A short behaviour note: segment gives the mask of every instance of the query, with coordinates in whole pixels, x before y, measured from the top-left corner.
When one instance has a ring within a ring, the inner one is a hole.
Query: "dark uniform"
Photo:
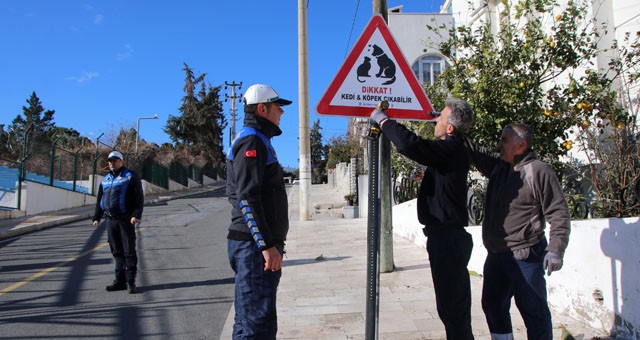
[[[130,221],[132,217],[141,218],[143,210],[144,199],[141,181],[136,173],[122,166],[120,169],[114,172],[110,172],[105,176],[100,184],[93,221],[99,221],[104,215],[110,248],[115,261],[115,274],[116,278],[114,282],[115,287],[122,287],[126,288],[125,283],[135,286],[137,267],[136,238],[135,227]]]
[[[419,222],[424,225],[423,231],[427,238],[426,248],[428,252],[439,317],[445,326],[448,340],[457,339],[473,339],[471,324],[471,302],[470,279],[467,267],[471,254],[473,245],[472,236],[463,229],[469,224],[466,207],[467,191],[466,181],[469,169],[469,162],[464,144],[459,137],[449,135],[443,140],[424,140],[393,120],[387,120],[382,127],[382,131],[396,146],[398,152],[427,167],[419,190],[417,202],[417,211]]]
[[[275,151],[271,145],[270,138],[282,134],[278,126],[261,117],[247,113],[245,117],[244,126],[235,139],[227,155],[227,184],[226,191],[232,210],[228,236],[228,253],[230,264],[235,273],[235,320],[233,338],[275,339],[277,331],[276,294],[282,271],[264,271],[264,262],[262,251],[275,246],[282,255],[289,226],[287,197],[284,184],[282,168],[278,162]]]

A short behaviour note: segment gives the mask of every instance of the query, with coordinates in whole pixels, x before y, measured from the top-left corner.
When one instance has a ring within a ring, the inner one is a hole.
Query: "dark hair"
[[[255,113],[257,109],[257,105],[259,104],[245,104],[244,107],[244,112],[250,114],[255,114]]]
[[[262,103],[250,104],[245,104],[244,107],[244,112],[250,114],[256,114],[257,108],[257,107],[259,104],[263,104],[267,106],[268,110],[274,103],[266,102]]]
[[[469,104],[465,101],[457,98],[448,98],[445,103],[445,107],[449,107],[451,109],[451,113],[448,119],[448,123],[454,126],[457,132],[466,133],[470,128],[473,121],[474,115],[473,110]]]

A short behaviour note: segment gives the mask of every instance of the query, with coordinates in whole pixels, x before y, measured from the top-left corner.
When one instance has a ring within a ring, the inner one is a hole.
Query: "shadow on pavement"
[[[226,284],[234,284],[234,278],[225,278],[225,279],[188,282],[171,283],[154,285],[144,286],[139,286],[138,289],[139,293],[150,291],[167,290],[172,289],[187,288],[201,286],[206,286]]]
[[[305,259],[287,260],[283,261],[283,266],[290,266],[303,265],[321,262],[334,261],[340,261],[345,260],[351,258],[350,256],[346,256],[328,257],[326,258],[321,255],[320,258],[309,259]]]

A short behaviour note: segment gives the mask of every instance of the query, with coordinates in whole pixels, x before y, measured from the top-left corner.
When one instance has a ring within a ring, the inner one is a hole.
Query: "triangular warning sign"
[[[433,119],[433,107],[392,36],[384,20],[379,14],[372,18],[327,90],[317,105],[318,114],[361,117],[369,117],[372,110],[381,101],[386,99],[389,103],[389,108],[386,112],[392,119],[425,120]]]

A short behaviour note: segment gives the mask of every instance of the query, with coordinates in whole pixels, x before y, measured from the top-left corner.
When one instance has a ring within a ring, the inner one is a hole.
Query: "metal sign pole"
[[[369,340],[373,340],[377,339],[378,331],[379,307],[379,281],[380,265],[379,261],[380,251],[380,231],[381,227],[380,220],[379,174],[379,138],[381,131],[379,126],[374,123],[370,123],[369,131],[367,136],[369,148],[369,196],[367,240],[367,287],[366,320],[365,339]],[[381,102],[377,107],[383,110],[389,107],[387,102]]]

